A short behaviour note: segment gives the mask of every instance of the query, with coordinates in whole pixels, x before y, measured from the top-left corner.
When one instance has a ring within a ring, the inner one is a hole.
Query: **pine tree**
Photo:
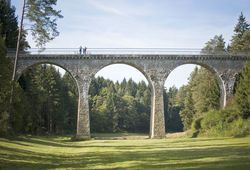
[[[250,29],[249,25],[246,20],[242,12],[241,13],[238,19],[238,22],[235,27],[234,31],[235,33],[233,37],[232,38],[230,48],[229,48],[231,52],[236,53],[249,53],[250,51],[248,51],[249,49],[249,44],[250,38],[249,33]]]
[[[237,105],[241,113],[243,118],[246,119],[250,117],[250,90],[249,86],[250,82],[250,64],[248,61],[244,67],[240,76],[240,79],[238,83],[236,88],[236,92],[235,97]]]
[[[206,112],[211,109],[215,109],[219,108],[219,101],[220,95],[219,90],[219,86],[215,77],[211,72],[204,68],[200,68],[195,76],[196,77],[193,77],[190,87],[192,93],[192,97],[194,102],[195,112],[199,113],[200,114]]]
[[[44,76],[41,76],[42,71],[42,67],[40,66],[36,66],[29,69],[20,77],[19,81],[20,85],[24,91],[27,98],[29,104],[30,110],[26,115],[25,119],[23,120],[27,123],[25,128],[27,133],[37,134],[41,134],[44,128],[44,122],[42,112],[42,103],[44,96],[43,92],[42,91],[43,87],[42,86],[41,80]]]
[[[15,8],[10,6],[12,5],[11,4],[10,0],[1,0],[0,3],[0,32],[2,37],[4,37],[6,46],[8,48],[15,48],[16,46],[17,39],[18,33],[18,25],[17,18],[15,15]]]
[[[95,96],[91,95],[90,102],[90,108],[91,130],[93,132],[148,132],[149,128],[150,111],[151,99],[151,93],[149,87],[143,82],[135,83],[131,78],[130,83],[125,78],[121,83],[115,82],[100,77],[93,79],[94,86],[98,86],[99,93],[95,93]],[[135,96],[128,95],[128,89],[132,90],[129,92],[135,93]],[[91,84],[90,87],[94,87]],[[94,91],[91,88],[90,91]],[[131,88],[133,85],[133,89]]]
[[[47,117],[48,121],[47,123],[47,127],[49,134],[52,134],[56,132],[57,126],[59,123],[57,122],[63,121],[61,116],[63,115],[60,112],[60,102],[61,104],[60,97],[60,76],[56,70],[55,67],[51,66],[47,66],[44,71],[45,73],[45,80],[43,86],[43,92],[45,95],[46,96],[44,101],[43,102],[46,111]]]
[[[235,35],[233,36],[236,36],[240,38],[242,37],[245,32],[245,31],[249,30],[249,26],[250,26],[247,22],[245,17],[244,16],[242,12],[241,13],[238,19],[238,23],[236,25],[234,29]]]
[[[118,124],[118,116],[117,107],[120,107],[116,105],[117,97],[116,92],[114,86],[114,84],[113,83],[108,86],[108,91],[106,100],[106,104],[108,115],[110,127],[110,131],[113,132],[117,132]]]
[[[204,54],[224,54],[226,52],[225,43],[224,39],[222,35],[215,35],[217,36],[213,36],[215,37],[211,39],[206,43],[206,46],[202,49],[201,53]]]
[[[184,109],[180,112],[180,116],[183,123],[184,129],[185,130],[186,130],[190,129],[195,113],[194,102],[192,97],[192,93],[190,89],[188,89],[186,99],[185,97],[184,105]]]
[[[171,132],[175,132],[182,131],[183,129],[183,125],[180,116],[179,112],[180,112],[182,108],[181,106],[177,104],[177,94],[179,93],[178,89],[174,86],[172,87],[170,87],[169,90],[164,92],[164,103],[165,117],[166,127],[166,131]]]
[[[0,0],[0,35],[4,38],[6,47],[9,48],[15,49],[16,48],[18,33],[18,24],[17,17],[15,14],[15,7],[13,6],[11,6],[11,1],[9,0]],[[28,41],[27,43],[26,38],[27,32],[24,31],[22,34],[20,49],[23,50],[27,48],[29,48]]]
[[[76,123],[76,119],[78,99],[78,91],[75,82],[71,76],[67,71],[62,78],[62,82],[61,93],[62,93],[61,100],[61,112],[64,112],[64,118],[63,129],[65,133],[74,133],[75,131]]]
[[[63,18],[63,17],[60,10],[55,10],[53,7],[57,4],[57,0],[48,0],[44,1],[38,0],[27,0],[26,9],[26,18],[30,21],[31,25],[31,27],[29,28],[34,39],[37,47],[42,47],[48,42],[52,40],[59,35],[59,33],[57,29],[57,22],[56,24],[57,19]]]
[[[137,87],[135,86],[137,86],[135,82],[130,78],[126,85],[125,92],[125,94],[131,96],[135,97],[136,93],[136,91]]]
[[[176,100],[175,98],[176,104],[177,105],[181,108],[183,109],[185,105],[185,99],[187,96],[188,90],[188,86],[186,85],[184,85],[180,87],[176,95]]]
[[[0,135],[6,135],[8,131],[9,123],[9,115],[8,104],[9,103],[5,102],[9,100],[10,90],[10,79],[9,68],[8,66],[10,63],[5,56],[6,54],[6,49],[4,43],[4,41],[0,35],[0,61],[1,59],[0,66],[0,80],[1,78],[0,85],[0,90],[1,88],[0,95]]]
[[[249,30],[245,31],[245,32],[242,37],[242,41],[243,45],[242,50],[243,51],[249,56],[250,56],[250,30]]]

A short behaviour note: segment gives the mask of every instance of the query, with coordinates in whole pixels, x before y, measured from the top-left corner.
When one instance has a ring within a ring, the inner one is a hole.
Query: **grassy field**
[[[27,136],[16,139],[8,139],[0,138],[0,169],[16,170],[19,169],[103,169],[169,169],[173,170],[178,169],[200,169],[205,170],[209,169],[242,170],[246,170],[250,169],[250,137],[240,138],[199,138],[195,139],[189,138],[164,139],[160,140],[156,139],[152,140],[146,139],[140,135],[138,139],[133,138],[125,140],[112,140],[102,139],[78,142],[72,142],[69,137],[31,137]]]

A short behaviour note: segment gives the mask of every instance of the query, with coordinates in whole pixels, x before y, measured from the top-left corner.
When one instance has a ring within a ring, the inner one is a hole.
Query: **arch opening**
[[[23,98],[26,99],[22,101],[26,107],[25,113],[22,118],[24,124],[26,124],[25,128],[23,128],[24,133],[39,135],[50,134],[74,134],[76,130],[77,108],[79,91],[77,86],[76,81],[72,76],[70,72],[58,65],[50,63],[42,62],[44,63],[37,63],[29,66],[23,70],[17,80],[23,92]]]
[[[217,109],[225,106],[225,90],[224,85],[222,80],[214,69],[209,66],[203,64],[195,63],[186,63],[176,67],[168,76],[165,82],[164,101],[166,129],[167,133],[176,132],[181,132],[190,129],[192,122],[206,112],[212,109]]]
[[[128,132],[133,136],[148,137],[150,125],[151,103],[151,88],[150,83],[144,73],[135,67],[127,64],[122,63],[110,64],[101,68],[95,75],[92,79],[89,90],[90,125],[91,132],[93,136],[104,135],[100,133],[114,133],[111,135],[117,137],[126,135],[126,137]]]

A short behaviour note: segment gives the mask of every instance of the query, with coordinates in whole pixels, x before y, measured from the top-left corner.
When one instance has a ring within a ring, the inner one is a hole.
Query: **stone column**
[[[164,81],[154,80],[152,80],[152,102],[151,114],[150,123],[150,138],[165,138],[165,127],[164,110],[164,104],[163,95],[164,85]]]
[[[78,82],[79,95],[78,104],[77,122],[77,126],[76,139],[82,140],[89,139],[90,139],[90,127],[89,112],[88,93],[90,82],[90,80],[86,78],[85,79],[79,80],[77,80]]]
[[[236,80],[239,73],[238,71],[232,70],[225,70],[227,71],[220,72],[220,76],[224,85],[224,94],[225,92],[224,99],[224,106],[226,106],[226,103],[233,97],[234,93],[234,89]]]
[[[221,77],[220,75],[216,75],[217,81],[219,85],[220,95],[220,108],[224,108],[226,104],[226,92],[224,82]]]

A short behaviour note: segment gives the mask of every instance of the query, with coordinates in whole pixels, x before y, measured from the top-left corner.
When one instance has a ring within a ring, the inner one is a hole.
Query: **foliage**
[[[250,62],[246,63],[240,75],[240,78],[238,83],[237,84],[235,96],[237,106],[239,109],[243,118],[246,119],[250,117],[250,90],[249,86],[250,82]]]
[[[195,112],[200,113],[202,113],[207,111],[210,109],[214,109],[219,108],[220,91],[219,86],[214,74],[204,68],[200,68],[195,75],[195,76],[192,77],[190,84],[190,89],[191,91],[194,104],[194,108]]]
[[[138,82],[140,83],[135,83],[132,79],[128,80],[124,79],[121,83],[117,82],[115,83],[109,80],[105,80],[105,79],[101,77],[97,77],[92,80],[89,91],[90,95],[90,117],[91,131],[94,132],[149,132],[149,127],[150,107],[151,103],[150,99],[151,95],[149,88],[144,81]]]
[[[0,85],[0,90],[1,88],[0,95],[0,135],[4,135],[7,133],[9,124],[8,120],[9,116],[8,103],[5,101],[8,101],[9,97],[10,93],[9,95],[10,89],[9,90],[10,84],[10,77],[9,67],[10,63],[5,56],[6,55],[6,51],[4,41],[0,35],[0,61],[1,59],[0,66],[0,80],[1,78]]]
[[[248,55],[250,55],[250,29],[246,31],[245,32],[242,37],[242,45],[243,43],[242,51],[243,51]]]
[[[201,122],[203,118],[204,117],[199,117],[195,119],[194,119],[191,125],[191,127],[193,134],[192,132],[192,137],[197,137],[200,132],[201,126]]]
[[[242,12],[241,13],[238,19],[238,22],[235,27],[234,31],[235,33],[233,37],[232,38],[230,47],[230,51],[234,53],[246,53],[250,54],[249,45],[249,33],[250,29],[249,25],[246,20]]]
[[[236,137],[241,136],[245,136],[250,134],[250,120],[245,120],[240,117],[239,116],[239,110],[233,107],[229,108],[227,108],[223,110],[210,110],[209,112],[205,113],[203,118],[201,122],[200,133],[201,131],[201,136],[231,136]]]
[[[189,77],[189,81],[187,85],[183,86],[179,89],[172,87],[168,90],[164,96],[164,101],[166,129],[168,131],[175,131],[190,130],[192,123],[195,123],[196,119],[202,117],[203,113],[211,109],[219,109],[220,90],[217,81],[216,77],[208,70],[204,68],[200,68],[196,67]]]
[[[215,35],[217,36],[213,36],[215,37],[211,39],[206,43],[206,45],[201,51],[202,54],[224,54],[226,52],[225,43],[224,39],[222,35]]]
[[[196,118],[202,117],[202,113],[203,113],[211,109],[215,109],[219,108],[219,103],[220,95],[219,86],[215,77],[210,71],[204,68],[200,68],[196,67],[194,71],[190,74],[188,85],[182,86],[179,90],[178,89],[174,98],[174,102],[175,108],[177,107],[179,108],[177,112],[179,113],[183,126],[183,130],[187,130],[191,128],[192,122],[194,122]],[[166,106],[171,108],[173,106],[169,105],[171,106]]]
[[[27,109],[29,106],[25,97],[22,90],[18,84],[19,83],[14,83],[13,86],[15,86],[15,95],[13,99],[13,105],[14,106],[10,107],[11,83],[11,75],[12,65],[10,60],[5,56],[6,54],[6,50],[4,45],[4,41],[0,36],[0,61],[1,59],[0,66],[0,90],[1,88],[0,95],[0,136],[5,136],[13,133],[17,133],[20,132],[24,125],[25,125],[23,121],[23,116],[25,116]],[[10,121],[10,112],[12,112],[12,117],[12,121]]]
[[[19,102],[23,104],[24,108],[18,109],[21,113],[15,116],[15,119],[20,121],[18,131],[20,133],[28,133],[37,135],[42,134],[59,134],[74,133],[76,125],[76,119],[78,95],[77,88],[70,75],[67,73],[63,76],[61,76],[54,66],[43,64],[28,69],[21,77],[19,80],[20,85],[24,92],[18,95],[23,98]],[[151,94],[149,87],[143,82],[135,83],[132,79],[124,81],[120,83],[107,80],[101,77],[93,78],[89,91],[91,96],[89,102],[90,106],[91,130],[93,132],[149,132],[149,123],[151,98],[150,94]],[[24,112],[20,110],[26,110]]]
[[[48,42],[52,40],[59,35],[59,33],[57,29],[57,22],[56,24],[57,19],[62,18],[64,18],[63,17],[60,10],[58,11],[53,8],[57,3],[57,0],[43,0],[45,1],[37,0],[27,0],[26,10],[27,10],[26,16],[27,18],[31,23],[31,28],[30,28],[32,35],[35,40],[37,48],[38,47],[42,47]]]
[[[15,14],[15,7],[13,6],[11,6],[11,1],[9,0],[0,0],[0,36],[4,39],[6,47],[9,48],[16,48],[17,43],[18,29],[19,31],[17,18]],[[24,31],[22,34],[20,49],[23,50],[27,48],[29,48],[28,42],[26,41],[26,37],[27,33]]]
[[[164,91],[164,102],[165,120],[166,123],[165,127],[167,132],[179,132],[183,130],[183,125],[181,120],[180,115],[179,113],[182,107],[179,105],[175,103],[177,103],[176,99],[177,100],[178,89],[175,87],[170,87],[169,89]]]
[[[192,123],[195,112],[194,109],[194,102],[192,96],[192,94],[190,90],[188,90],[187,93],[184,103],[184,107],[182,111],[181,109],[180,116],[184,126],[184,130],[186,130],[190,129],[191,123]]]
[[[24,91],[24,95],[25,95],[29,104],[30,110],[26,114],[23,120],[26,124],[25,128],[23,129],[22,133],[41,134],[58,134],[73,133],[76,125],[77,99],[77,94],[75,85],[71,77],[67,73],[62,77],[55,67],[48,65],[38,65],[27,71],[20,78],[19,82]]]
[[[227,105],[226,109],[216,110],[210,110],[202,114],[201,126],[199,130],[202,136],[245,136],[250,134],[250,119],[249,121],[250,111],[249,107],[250,105],[250,97],[249,99],[250,93],[249,89],[250,79],[250,63],[246,63],[243,69],[236,87],[235,92],[235,97],[231,103],[231,105]],[[198,131],[195,128],[194,131]]]
[[[16,46],[17,37],[18,33],[18,25],[17,18],[15,15],[15,8],[12,6],[11,5],[10,1],[6,0],[1,0],[0,3],[0,32],[2,37],[4,38],[6,47],[11,48],[15,48]]]
[[[200,70],[196,72],[194,76],[191,75],[191,80],[189,84],[192,92],[192,97],[194,102],[195,114],[196,119],[193,120],[192,127],[194,135],[198,135],[199,134],[205,136],[244,136],[249,134],[249,125],[250,107],[249,109],[250,103],[249,95],[250,93],[249,89],[250,79],[250,65],[248,62],[243,69],[239,79],[236,84],[235,93],[235,97],[231,100],[230,104],[225,109],[217,110],[213,110],[219,108],[219,87],[214,77],[204,70],[200,69]],[[236,26],[234,30],[235,31],[230,48],[229,48],[231,52],[238,53],[243,51],[248,53],[249,49],[249,29],[249,25],[246,20],[242,13],[241,13]],[[213,53],[213,45],[219,47],[219,43],[221,46],[221,50],[225,50],[222,36],[216,36],[209,41],[203,49],[203,53]],[[205,78],[205,82],[201,80]],[[202,89],[207,89],[203,92]]]

